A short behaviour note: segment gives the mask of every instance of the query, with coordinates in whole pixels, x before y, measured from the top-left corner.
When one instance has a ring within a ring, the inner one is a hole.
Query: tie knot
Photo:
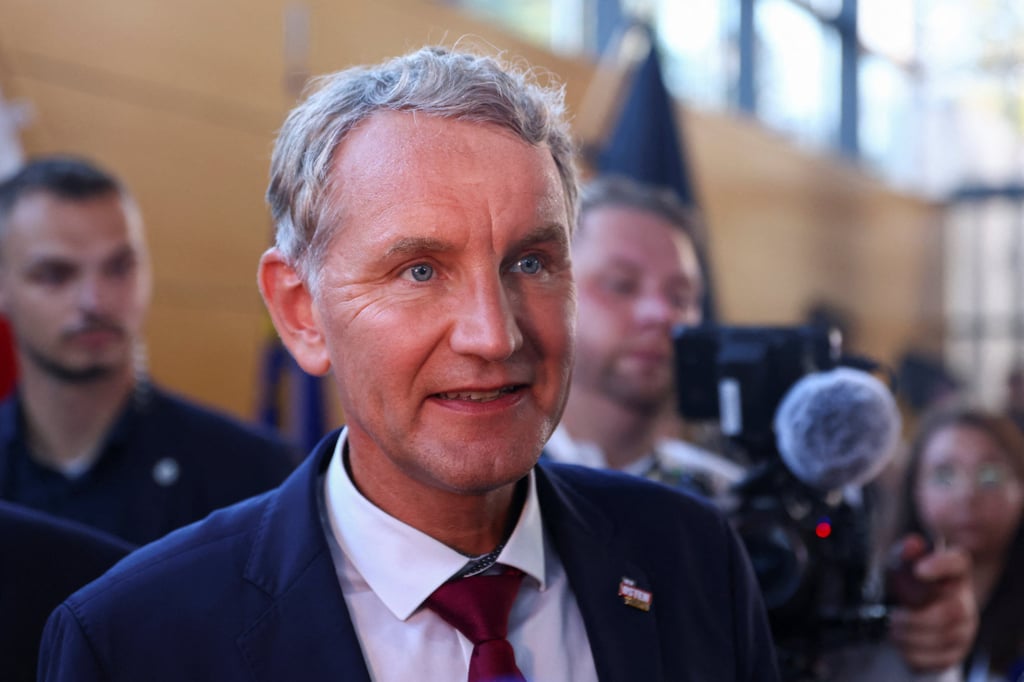
[[[523,572],[508,567],[502,574],[474,575],[442,584],[427,600],[427,606],[464,635],[475,645],[488,641],[507,637],[509,615],[523,577]]]
[[[506,567],[502,574],[475,575],[447,582],[438,588],[426,601],[427,606],[464,635],[473,645],[469,666],[468,682],[526,682],[516,663],[513,648],[507,640],[509,615],[523,577],[522,571]]]

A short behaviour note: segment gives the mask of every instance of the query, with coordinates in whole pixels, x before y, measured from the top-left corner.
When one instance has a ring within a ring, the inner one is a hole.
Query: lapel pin
[[[650,610],[653,598],[652,592],[637,587],[635,581],[629,578],[623,577],[619,587],[618,595],[622,597],[625,604],[646,612]]]
[[[152,471],[152,475],[155,482],[162,487],[168,487],[173,485],[180,479],[180,464],[173,458],[169,457],[165,457],[156,462]]]

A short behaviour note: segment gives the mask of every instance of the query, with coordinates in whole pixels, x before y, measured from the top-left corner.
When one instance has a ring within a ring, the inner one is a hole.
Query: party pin
[[[650,610],[653,598],[652,592],[636,587],[636,582],[632,579],[623,576],[619,586],[618,595],[622,597],[625,604],[646,612]]]

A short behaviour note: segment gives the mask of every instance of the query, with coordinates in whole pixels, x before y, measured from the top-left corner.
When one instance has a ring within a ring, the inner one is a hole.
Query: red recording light
[[[820,538],[826,538],[831,535],[832,529],[830,522],[826,519],[819,521],[815,529],[815,534]]]

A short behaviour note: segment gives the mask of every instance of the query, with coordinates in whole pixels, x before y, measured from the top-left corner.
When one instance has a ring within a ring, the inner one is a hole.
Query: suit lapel
[[[272,603],[236,640],[256,679],[269,682],[295,678],[301,672],[301,678],[361,682],[370,680],[359,642],[342,594],[320,519],[317,491],[318,477],[329,461],[338,435],[336,431],[322,441],[304,463],[281,487],[268,507],[245,569],[245,578],[268,595]]]
[[[560,483],[557,466],[538,466],[538,491],[545,527],[552,537],[583,618],[599,679],[604,680],[657,680],[663,677],[657,626],[657,594],[652,595],[653,601],[649,611],[628,604],[619,592],[624,581],[633,581],[640,597],[650,589],[647,572],[622,554],[617,537],[629,529],[617,528],[598,506]]]

